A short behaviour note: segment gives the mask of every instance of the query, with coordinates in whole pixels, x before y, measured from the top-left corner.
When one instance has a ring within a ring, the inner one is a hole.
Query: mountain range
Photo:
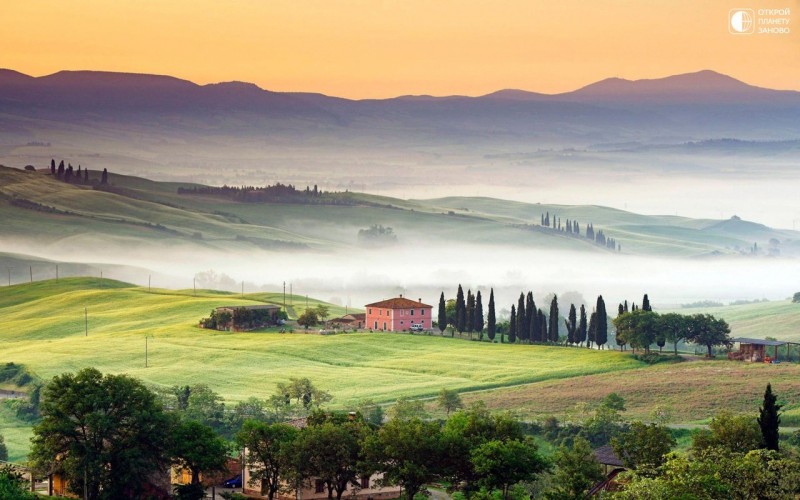
[[[702,140],[722,137],[753,140],[797,139],[800,135],[800,92],[759,88],[710,70],[649,80],[606,79],[570,92],[552,95],[509,89],[477,97],[453,96],[403,96],[387,99],[352,100],[311,93],[273,92],[249,83],[231,82],[202,85],[168,76],[87,71],[64,71],[36,78],[11,70],[0,70],[0,112],[13,121],[33,118],[73,124],[127,126],[181,129],[198,133],[246,134],[251,136],[313,134],[360,137],[397,143],[479,141],[536,141],[544,145],[555,143],[578,145],[621,140],[653,141],[671,137],[677,140]]]

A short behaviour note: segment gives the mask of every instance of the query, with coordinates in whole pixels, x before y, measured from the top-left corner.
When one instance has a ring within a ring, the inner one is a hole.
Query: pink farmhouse
[[[366,305],[366,327],[374,330],[391,331],[408,331],[413,329],[430,330],[432,326],[432,306],[422,303],[421,299],[416,301],[405,298],[402,296]]]

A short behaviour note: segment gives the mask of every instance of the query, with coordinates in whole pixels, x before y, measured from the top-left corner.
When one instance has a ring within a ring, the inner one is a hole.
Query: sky
[[[3,0],[0,4],[0,66],[35,76],[80,69],[167,74],[200,83],[239,80],[277,91],[311,91],[352,98],[378,98],[409,94],[480,95],[506,87],[550,93],[568,91],[607,77],[654,78],[710,68],[758,86],[800,90],[800,0],[558,0],[188,0]],[[789,34],[730,34],[729,13],[738,8],[763,9],[789,8]]]

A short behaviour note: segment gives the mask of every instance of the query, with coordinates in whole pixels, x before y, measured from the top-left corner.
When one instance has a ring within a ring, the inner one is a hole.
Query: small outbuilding
[[[778,361],[778,347],[786,344],[786,342],[773,340],[746,338],[742,337],[732,339],[732,342],[739,343],[739,350],[728,354],[728,359],[752,362],[768,362]],[[769,352],[772,347],[772,356]]]

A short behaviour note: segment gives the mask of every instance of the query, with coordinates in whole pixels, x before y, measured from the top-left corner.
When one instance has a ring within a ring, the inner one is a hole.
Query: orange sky
[[[649,78],[710,68],[760,86],[800,90],[800,0],[223,0],[1,0],[0,65],[38,76],[64,69],[86,69],[169,74],[201,83],[236,80],[252,82],[271,90],[313,91],[354,98],[394,96],[404,94],[455,94],[478,95],[506,87],[545,92],[567,91],[606,77]],[[728,11],[738,8],[791,7],[791,35],[731,35],[728,31]]]

